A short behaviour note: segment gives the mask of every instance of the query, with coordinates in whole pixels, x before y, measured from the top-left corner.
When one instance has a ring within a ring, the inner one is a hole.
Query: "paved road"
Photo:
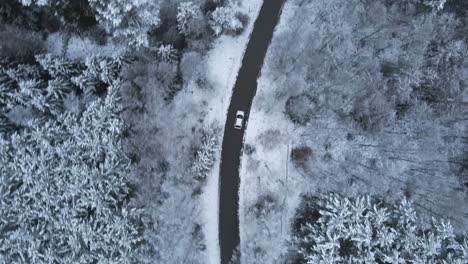
[[[227,264],[240,241],[239,232],[239,185],[240,181],[239,174],[240,157],[243,144],[243,140],[245,125],[243,130],[237,130],[233,128],[236,110],[242,110],[246,112],[245,120],[248,120],[250,110],[257,86],[257,80],[275,27],[278,22],[284,0],[264,0],[263,4],[254,26],[252,34],[247,47],[234,89],[228,112],[222,146],[220,174],[220,199],[219,222],[219,237],[221,253],[221,264]]]

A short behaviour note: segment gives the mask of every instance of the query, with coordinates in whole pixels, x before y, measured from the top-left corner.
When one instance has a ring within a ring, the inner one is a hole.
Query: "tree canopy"
[[[17,108],[30,108],[32,113],[23,126],[5,127],[0,133],[0,208],[0,263],[136,263],[143,241],[143,227],[140,210],[130,205],[132,190],[128,176],[130,163],[122,150],[121,142],[123,123],[120,117],[119,83],[120,59],[93,57],[83,64],[47,55],[37,55],[37,63],[29,65],[4,64],[0,71],[0,109],[8,116],[1,116],[5,123],[12,124],[9,118]],[[66,108],[65,101],[70,95],[74,95],[76,100],[86,100],[86,106],[73,112]],[[102,95],[91,84],[105,84],[106,89]]]
[[[410,201],[404,198],[398,204],[387,204],[379,201],[369,196],[361,196],[353,198],[344,197],[334,193],[330,193],[319,198],[304,197],[304,206],[299,209],[295,221],[295,235],[293,239],[294,246],[303,262],[316,264],[329,263],[388,263],[392,264],[405,263],[468,263],[468,238],[455,235],[452,225],[447,221],[433,219],[428,229],[422,228],[421,223]]]

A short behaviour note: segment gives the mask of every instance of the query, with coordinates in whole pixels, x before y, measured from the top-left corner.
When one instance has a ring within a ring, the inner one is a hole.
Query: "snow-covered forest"
[[[1,67],[1,127],[0,162],[1,166],[0,183],[1,196],[0,203],[1,220],[0,259],[3,263],[87,263],[102,259],[114,262],[134,262],[141,249],[142,233],[141,211],[129,203],[132,196],[132,190],[128,176],[128,161],[120,145],[124,125],[118,115],[120,110],[119,97],[120,81],[118,77],[123,62],[122,58],[91,57],[82,64],[46,55],[37,55],[35,63],[21,64],[3,59]],[[119,237],[119,243],[115,243],[115,237]]]
[[[0,263],[209,263],[213,253],[207,252],[208,241],[206,227],[211,228],[205,209],[215,190],[207,188],[207,180],[216,183],[212,178],[219,158],[219,144],[224,114],[219,110],[226,102],[223,98],[232,79],[223,77],[237,71],[237,57],[230,63],[212,57],[221,51],[240,58],[256,6],[253,1],[245,5],[238,1],[196,0],[192,1],[58,0],[5,0],[0,3]],[[226,68],[223,74],[213,75],[212,69],[219,69],[221,64]]]
[[[247,41],[262,0],[0,0],[0,263],[219,263],[217,220],[221,137],[234,84]],[[463,0],[287,0],[270,45],[248,121],[240,171],[240,263],[468,263],[468,41],[468,3]]]
[[[389,204],[383,203],[368,195],[351,198],[342,197],[334,192],[317,197],[305,195],[293,221],[293,231],[291,259],[295,263],[466,263],[468,259],[468,238],[456,235],[450,222],[433,218],[430,225],[426,228],[422,228],[417,215],[411,203],[405,197],[396,204]]]
[[[400,1],[316,0],[312,1],[292,0],[286,2],[281,19],[268,52],[247,128],[241,175],[241,221],[242,263],[282,263],[287,259],[291,244],[294,216],[304,193],[319,197],[331,191],[347,197],[370,194],[388,205],[405,198],[412,201],[421,223],[429,225],[432,218],[450,221],[456,234],[461,235],[468,230],[468,133],[468,63],[467,54],[468,6],[464,0],[424,1],[416,0]],[[320,263],[312,253],[310,263]],[[313,237],[319,231],[310,230]],[[324,238],[329,242],[335,238]]]

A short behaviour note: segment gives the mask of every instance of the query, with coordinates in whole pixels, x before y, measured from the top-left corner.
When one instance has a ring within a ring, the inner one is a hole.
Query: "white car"
[[[236,113],[236,117],[235,121],[234,128],[238,129],[242,129],[244,117],[244,111],[238,110]]]

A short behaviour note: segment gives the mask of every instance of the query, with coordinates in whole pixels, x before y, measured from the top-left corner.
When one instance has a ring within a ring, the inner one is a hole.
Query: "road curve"
[[[264,0],[259,14],[254,24],[253,30],[245,52],[240,70],[237,77],[227,115],[222,146],[220,172],[220,183],[219,190],[220,194],[219,213],[219,236],[221,259],[221,264],[228,264],[236,248],[240,244],[239,223],[239,193],[240,179],[239,175],[240,157],[243,145],[243,140],[246,123],[243,130],[238,130],[234,129],[235,114],[237,110],[243,110],[245,113],[245,119],[247,122],[249,116],[250,110],[257,86],[257,79],[261,70],[267,50],[272,38],[274,29],[279,19],[283,4],[286,0]]]

